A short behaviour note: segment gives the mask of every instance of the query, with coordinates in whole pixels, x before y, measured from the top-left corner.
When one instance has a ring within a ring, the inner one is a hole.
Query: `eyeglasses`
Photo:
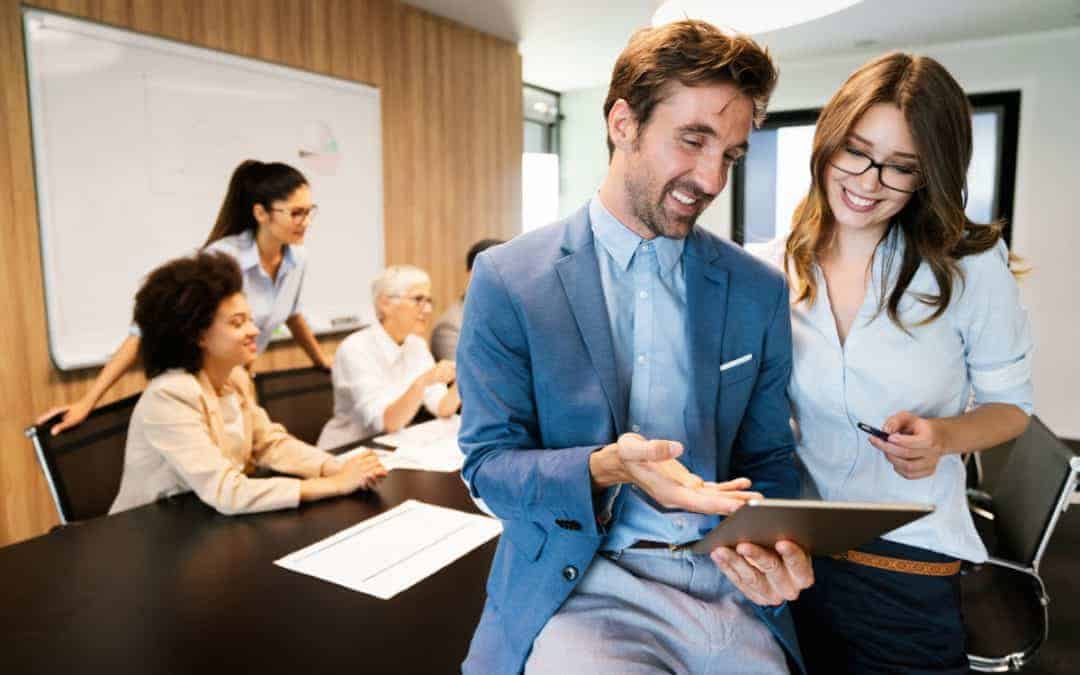
[[[844,173],[851,175],[861,175],[872,168],[876,168],[878,172],[878,180],[883,186],[896,191],[910,194],[916,192],[923,184],[923,177],[920,171],[913,167],[895,164],[875,162],[870,156],[852,147],[845,147],[836,153],[830,162],[833,167]]]
[[[289,215],[295,224],[300,224],[307,220],[314,221],[318,213],[318,205],[314,205],[307,209],[302,208],[288,209],[280,207],[273,207],[269,209],[271,211],[284,213]]]
[[[416,306],[421,307],[425,306],[434,309],[434,301],[431,296],[421,295],[415,295],[413,296],[392,296],[401,299],[408,300]]]

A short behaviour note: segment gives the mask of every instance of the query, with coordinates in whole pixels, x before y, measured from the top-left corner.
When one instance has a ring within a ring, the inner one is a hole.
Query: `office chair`
[[[1038,417],[1033,416],[1027,430],[1009,444],[1006,463],[984,490],[990,500],[981,505],[993,518],[975,519],[991,553],[987,563],[963,570],[960,579],[969,660],[971,669],[982,672],[1003,672],[1019,670],[1032,659],[1047,637],[1049,631],[1047,606],[1049,597],[1039,572],[1039,565],[1062,512],[1068,508],[1080,470],[1080,457],[1052,433]]]
[[[299,439],[310,444],[315,444],[324,425],[333,415],[334,410],[332,381],[329,373],[317,367],[309,367],[256,374],[255,379],[256,393],[259,405],[265,409],[271,421],[282,424],[289,433]]]
[[[61,526],[106,514],[117,494],[122,476],[128,427],[132,411],[141,394],[136,394],[93,410],[83,423],[57,436],[51,434],[52,427],[60,421],[61,415],[54,416],[42,424],[29,427],[24,431],[33,446],[56,508]]]

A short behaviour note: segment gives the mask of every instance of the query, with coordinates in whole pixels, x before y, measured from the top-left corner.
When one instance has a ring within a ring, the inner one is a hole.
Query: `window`
[[[524,130],[522,175],[522,230],[526,231],[555,221],[558,216],[559,188],[559,163],[558,150],[559,94],[551,91],[530,85],[525,85],[523,94]]]
[[[789,231],[792,214],[810,186],[809,164],[813,135],[819,110],[779,111],[770,115],[761,129],[752,132],[750,140],[752,150],[741,165],[735,168],[732,182],[733,194],[732,239],[738,243],[766,241]],[[1011,224],[1015,181],[1020,91],[969,95],[973,111],[973,157],[968,173],[968,200],[966,212],[975,222],[987,222],[1000,218],[1005,218],[1004,238],[1008,245],[1011,241]]]

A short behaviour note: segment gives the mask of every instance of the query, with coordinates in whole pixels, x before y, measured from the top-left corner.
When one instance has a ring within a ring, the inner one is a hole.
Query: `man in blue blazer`
[[[692,20],[636,33],[616,64],[606,105],[610,169],[596,196],[574,216],[484,252],[475,262],[457,355],[457,372],[463,404],[460,442],[466,457],[463,475],[471,490],[505,524],[487,585],[488,598],[463,669],[466,673],[674,672],[784,672],[802,665],[786,602],[813,581],[808,555],[788,541],[769,551],[749,544],[698,556],[685,548],[753,496],[796,497],[799,489],[786,388],[792,366],[788,290],[782,277],[738,248],[694,226],[698,216],[725,186],[730,166],[744,155],[752,124],[760,122],[777,76],[769,56],[753,41]]]

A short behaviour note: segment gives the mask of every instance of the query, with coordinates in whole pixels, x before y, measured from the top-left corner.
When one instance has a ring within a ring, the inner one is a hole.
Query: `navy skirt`
[[[967,674],[968,670],[958,576],[936,577],[884,570],[830,558],[814,558],[815,584],[802,592],[792,606],[801,649],[810,675],[843,673]],[[930,551],[878,539],[858,550],[878,555],[928,562],[952,562],[956,560]]]

